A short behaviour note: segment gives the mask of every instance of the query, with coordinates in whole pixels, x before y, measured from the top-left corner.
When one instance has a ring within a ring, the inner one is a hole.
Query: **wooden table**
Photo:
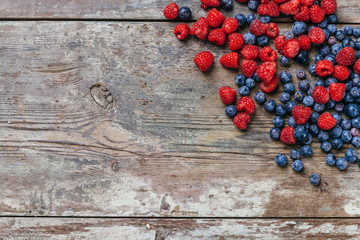
[[[224,113],[224,107],[218,97],[218,87],[225,85],[235,86],[233,79],[237,71],[225,69],[218,63],[219,57],[229,50],[194,38],[179,42],[171,32],[177,23],[165,20],[161,11],[169,1],[107,0],[2,0],[0,8],[0,52],[1,56],[0,75],[0,172],[0,239],[180,239],[329,239],[360,238],[359,220],[360,216],[360,168],[353,163],[345,173],[326,166],[319,145],[314,143],[314,157],[304,159],[305,171],[297,175],[290,167],[282,169],[276,166],[273,159],[279,152],[288,154],[291,148],[270,140],[268,134],[273,118],[259,106],[247,131],[238,131]],[[340,22],[355,25],[360,22],[358,0],[338,0]],[[194,54],[207,49],[215,54],[216,63],[209,73],[200,73],[192,61]],[[191,7],[194,19],[207,14],[196,1],[185,0],[178,4]],[[321,187],[313,187],[308,180],[309,174],[319,172],[323,181]],[[225,14],[232,17],[237,13],[249,14],[247,6],[235,3],[235,10]],[[292,26],[288,19],[278,19],[281,33],[286,32]],[[292,73],[301,66],[291,66]]]

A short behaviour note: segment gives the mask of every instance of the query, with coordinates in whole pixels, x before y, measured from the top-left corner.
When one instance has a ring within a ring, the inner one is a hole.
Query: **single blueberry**
[[[346,35],[344,31],[342,30],[337,30],[336,34],[335,35],[335,36],[338,41],[343,41],[341,40],[345,39]]]
[[[257,73],[255,72],[253,76],[251,77],[257,82],[261,82],[261,79],[259,78]]]
[[[343,140],[340,138],[335,138],[331,140],[332,148],[336,150],[338,150],[342,148],[343,144]]]
[[[245,34],[244,34],[243,38],[244,37],[245,44],[252,45],[254,45],[256,42],[256,36],[252,34],[249,32]]]
[[[335,44],[337,40],[336,40],[335,36],[330,36],[328,40],[327,41],[328,45],[331,46]]]
[[[343,112],[344,108],[344,104],[342,103],[338,103],[334,106],[334,110],[337,112]]]
[[[227,10],[232,10],[233,6],[233,0],[220,0],[220,5],[223,9],[229,11]]]
[[[295,101],[291,100],[287,102],[286,105],[286,110],[288,114],[291,114],[292,112],[293,107],[297,105],[297,103]]]
[[[347,47],[351,47],[354,48],[355,46],[355,42],[350,38],[345,38],[342,42],[342,46],[343,48]]]
[[[321,179],[320,175],[315,173],[316,174],[311,174],[309,178],[310,183],[315,186],[318,186],[320,184],[321,180]]]
[[[337,113],[333,113],[332,116],[332,117],[336,119],[337,123],[337,124],[341,124],[341,122],[343,118],[341,114]]]
[[[301,145],[300,151],[302,156],[308,157],[312,155],[312,150],[311,146],[307,145],[303,145],[302,147]]]
[[[358,128],[351,128],[350,130],[353,137],[358,136],[360,132]]]
[[[248,96],[250,92],[249,88],[246,86],[241,86],[239,89],[239,94],[242,96]]]
[[[334,24],[330,24],[327,26],[327,30],[331,33],[329,34],[335,34],[337,30],[337,26]]]
[[[348,148],[350,149],[346,150],[345,155],[345,159],[349,162],[353,163],[357,161],[358,159],[358,155],[357,151],[353,148]]]
[[[360,97],[360,88],[356,87],[352,87],[350,90],[350,94],[354,99],[355,97],[355,99]]]
[[[338,138],[342,135],[342,131],[343,131],[341,127],[338,125],[337,124],[334,128],[329,131],[329,135],[334,138]]]
[[[317,122],[320,116],[320,114],[316,112],[312,112],[310,115],[310,121],[315,124],[317,124]]]
[[[336,63],[336,57],[332,54],[328,54],[330,55],[325,56],[325,60],[326,60],[330,61],[334,66]]]
[[[316,67],[316,64],[312,64],[308,67],[310,68],[308,69],[311,75],[315,76],[316,74],[316,69],[315,71]]]
[[[314,58],[315,63],[319,63],[317,62],[324,60],[325,58],[326,57],[320,54],[317,54]]]
[[[359,108],[357,104],[353,103],[350,103],[346,105],[344,109],[344,112],[346,116],[352,119],[353,118],[354,118],[358,117],[359,113]]]
[[[307,28],[307,26],[305,22],[303,22],[297,21],[293,23],[292,28],[293,33],[297,35],[301,35],[305,33]]]
[[[185,6],[183,7],[181,7],[178,11],[178,15],[179,19],[184,21],[185,20],[189,20],[191,17],[191,13],[192,15],[190,8]]]
[[[348,165],[348,161],[343,157],[341,157],[337,159],[336,162],[336,166],[339,170],[343,170],[342,171],[346,169]]]
[[[360,37],[360,27],[358,26],[354,28],[353,32],[353,36],[356,37]]]
[[[328,23],[326,19],[323,19],[321,22],[316,25],[316,26],[321,28],[324,29],[327,27]]]
[[[237,14],[236,13],[235,18],[238,22],[239,27],[244,27],[246,25],[247,21],[247,19],[245,15],[241,14]]]
[[[336,163],[336,158],[334,154],[330,153],[331,154],[327,154],[325,158],[326,163],[331,166],[334,166]]]
[[[290,158],[294,160],[296,160],[300,159],[301,155],[300,157],[300,151],[296,149],[292,149],[290,152]]]
[[[332,15],[328,15],[327,18],[328,22],[331,23],[337,23],[338,18],[336,14],[330,14]]]
[[[247,18],[247,24],[250,25],[251,24],[253,20],[257,19],[256,15],[254,14],[256,13],[252,13],[248,14],[246,18]]]
[[[301,91],[297,91],[294,95],[294,99],[299,102],[303,102],[302,101],[305,96],[303,92]]]
[[[276,107],[276,102],[272,99],[267,100],[264,104],[264,109],[268,112],[274,112],[274,111]]]
[[[281,104],[277,104],[276,108],[275,109],[275,114],[279,116],[284,116],[286,113],[286,109],[285,105]]]
[[[357,38],[355,41],[355,48],[358,50],[360,50],[360,38]]]
[[[292,168],[294,171],[299,172],[303,169],[303,162],[300,160],[295,160],[292,164]]]
[[[352,139],[351,143],[354,147],[359,148],[360,146],[360,137],[352,135],[354,136]]]
[[[270,19],[271,20],[269,16],[260,16],[259,19],[262,23],[270,23]]]
[[[246,81],[246,83],[245,83],[248,88],[253,88],[254,87],[256,83],[254,79],[252,78],[247,78]]]
[[[258,92],[256,93],[254,98],[257,103],[262,105],[263,104],[265,103],[266,99],[266,95],[262,92]]]
[[[278,128],[271,128],[269,134],[271,139],[274,140],[279,140],[280,138],[281,130]]]
[[[314,101],[312,97],[311,96],[307,96],[305,97],[304,97],[303,101],[302,101],[304,105],[308,107],[312,107],[314,105]]]
[[[283,126],[284,124],[284,120],[281,116],[277,116],[273,118],[273,123],[275,127],[279,128]]]
[[[303,142],[304,144],[309,145],[311,144],[313,139],[311,134],[309,133],[308,132],[307,136]]]
[[[269,37],[265,35],[264,35],[257,37],[256,40],[257,45],[261,46],[265,46],[268,45],[269,41]]]
[[[285,92],[281,94],[280,97],[280,101],[283,103],[287,103],[290,99],[291,97],[289,93],[285,93]]]
[[[314,87],[319,86],[325,86],[325,82],[324,81],[319,79],[319,80],[316,81],[314,85]]]
[[[329,77],[325,79],[325,87],[329,87],[331,83],[337,83],[338,82],[336,78],[332,77]]]
[[[307,80],[301,80],[298,85],[299,89],[300,90],[305,92],[309,90],[310,86],[310,82]]]
[[[360,128],[360,117],[356,117],[356,118],[351,119],[351,126],[354,128]]]
[[[324,142],[329,140],[330,137],[328,132],[321,130],[320,130],[317,136],[317,137],[320,142]]]
[[[294,129],[293,134],[295,138],[298,142],[303,142],[307,136],[308,133],[307,130],[306,130],[304,125],[296,125]]]
[[[235,105],[228,105],[227,107],[226,105],[225,111],[226,115],[230,117],[230,118],[234,118],[235,117],[237,113],[237,109]]]
[[[347,119],[343,119],[341,122],[341,126],[344,130],[348,130],[350,129],[352,124],[352,120],[351,120]],[[355,119],[358,119],[359,123],[359,128],[360,126],[360,121],[359,121],[360,119],[358,118],[354,118],[353,120],[356,121]]]
[[[295,38],[295,37],[294,33],[289,31],[290,32],[287,32],[284,34],[285,38],[285,40],[287,40]]]
[[[310,87],[308,91],[307,90],[307,95],[310,96],[312,96],[312,94],[314,87]]]
[[[353,27],[349,25],[346,25],[346,27],[345,25],[343,29],[346,35],[350,35],[350,37],[353,33]]]
[[[330,55],[330,47],[326,45],[323,46],[318,49],[318,52],[324,57],[328,55],[329,53]]]
[[[343,99],[343,102],[348,103],[354,103],[355,100],[354,99],[350,94],[351,93],[346,93]]]
[[[285,84],[286,83],[290,83],[292,80],[292,76],[290,72],[286,71],[282,71],[280,74],[280,81]]]
[[[248,3],[248,8],[253,11],[257,10],[257,9],[259,5],[259,1],[255,0],[250,0]]]
[[[288,66],[290,61],[291,60],[285,57],[286,56],[281,56],[279,60],[281,65],[284,66]]]
[[[332,145],[328,142],[322,142],[321,145],[321,150],[325,153],[329,153],[331,151]]]
[[[312,125],[311,124],[309,128],[309,132],[312,136],[316,136],[319,132],[319,129],[317,125],[313,124]]]
[[[295,57],[294,60],[295,62],[301,65],[307,65],[309,62],[309,55],[307,51],[305,51],[301,50]]]
[[[335,44],[331,46],[331,55],[332,53],[335,57],[337,55],[342,48],[342,45],[340,44]]]
[[[293,116],[289,117],[288,121],[288,125],[292,127],[295,127],[297,125]]]
[[[284,83],[283,89],[284,87],[284,92],[290,93],[294,93],[295,91],[295,87],[293,83],[286,83],[285,85]]]
[[[242,74],[237,74],[234,79],[235,83],[239,86],[243,86],[245,85],[246,77]]]
[[[322,104],[314,103],[313,108],[314,111],[320,113],[324,111],[325,109],[325,104]]]
[[[275,158],[275,160],[276,164],[280,166],[281,167],[282,167],[286,166],[288,161],[286,156],[283,154],[278,154]]]
[[[325,105],[326,109],[333,109],[335,106],[336,102],[330,99]]]

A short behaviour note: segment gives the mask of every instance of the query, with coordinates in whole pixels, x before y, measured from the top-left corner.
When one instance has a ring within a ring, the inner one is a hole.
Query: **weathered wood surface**
[[[232,220],[228,219],[115,219],[84,219],[78,218],[74,219],[54,218],[47,219],[41,218],[0,218],[0,235],[4,239],[95,239],[114,239],[169,240],[224,240],[247,239],[282,239],[286,240],[297,239],[314,239],[318,240],[331,239],[360,239],[359,224],[359,220],[309,219],[311,220],[297,219],[268,220],[260,219]]]

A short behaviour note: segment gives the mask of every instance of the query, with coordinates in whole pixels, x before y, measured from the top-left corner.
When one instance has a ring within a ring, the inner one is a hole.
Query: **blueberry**
[[[309,96],[312,96],[312,94],[314,87],[310,87],[306,94]]]
[[[307,28],[307,26],[305,22],[303,22],[297,21],[293,23],[292,28],[293,33],[297,35],[301,35],[305,33]]]
[[[343,48],[347,47],[351,47],[354,48],[355,46],[355,42],[350,38],[345,38],[342,42],[342,46]]]
[[[310,96],[306,96],[305,98],[304,96],[303,103],[304,105],[308,107],[312,107],[314,105],[314,101],[312,97]]]
[[[350,130],[353,137],[358,136],[360,131],[359,130],[358,128],[351,128],[351,130]]]
[[[343,144],[343,140],[340,138],[335,138],[331,140],[332,148],[336,150],[338,150],[342,148]]]
[[[301,80],[298,85],[299,89],[300,90],[305,92],[309,90],[310,86],[310,82],[307,80]]]
[[[323,55],[319,54],[317,54],[314,59],[315,63],[316,63],[325,59]]]
[[[237,74],[234,79],[235,83],[239,86],[243,86],[245,85],[246,77],[242,74]]]
[[[360,96],[360,88],[356,87],[352,87],[350,90],[350,95],[354,98],[359,98]]]
[[[289,31],[290,32],[287,32],[284,34],[285,38],[285,40],[287,40],[295,38],[295,37],[294,33]]]
[[[321,180],[321,179],[320,175],[315,173],[316,174],[311,174],[309,178],[310,183],[315,186],[318,186],[320,184]]]
[[[332,15],[328,15],[327,18],[328,22],[331,23],[336,23],[338,19],[337,15],[335,14],[330,14]]]
[[[278,128],[271,128],[269,134],[271,139],[274,140],[279,140],[280,138],[281,130]]]
[[[308,71],[309,69],[310,74],[315,76],[316,74],[316,69],[315,71],[316,67],[316,64],[312,64],[310,65]]]
[[[283,103],[287,103],[290,99],[291,97],[289,93],[285,93],[285,92],[281,94],[280,97],[280,101]]]
[[[256,36],[252,34],[249,32],[245,34],[244,35],[245,44],[252,45],[254,45],[256,41]]]
[[[337,26],[334,24],[330,24],[327,26],[327,30],[331,33],[329,34],[335,34],[337,30]]]
[[[233,0],[220,0],[220,6],[225,10],[232,10],[233,6]]]
[[[238,22],[239,27],[244,27],[246,25],[247,21],[247,19],[245,15],[241,14],[237,14],[236,13],[235,18]]]
[[[269,37],[265,35],[264,35],[257,37],[256,40],[257,45],[261,46],[265,46],[268,45],[269,41]]]
[[[354,147],[359,148],[360,146],[360,137],[356,136],[355,135],[352,139],[351,143]]]
[[[316,112],[320,113],[324,111],[325,109],[325,104],[321,104],[315,103],[313,107],[313,110]]]
[[[338,41],[343,41],[341,40],[345,39],[346,35],[344,31],[342,30],[337,30],[336,34],[335,35],[335,36]]]
[[[253,76],[251,77],[257,82],[261,82],[261,80],[258,76],[256,72],[255,72]]]
[[[330,54],[326,56],[325,59],[325,60],[329,60],[334,66],[336,63],[336,59],[334,55],[332,54]]]
[[[336,162],[336,167],[340,170],[345,170],[347,168],[348,164],[347,160],[343,157],[341,157],[337,159]]]
[[[286,83],[290,83],[292,80],[292,76],[290,72],[286,71],[282,71],[280,74],[280,81],[285,84]]]
[[[331,151],[332,145],[328,142],[322,142],[321,145],[321,150],[325,153],[327,153]]]
[[[336,158],[334,154],[330,153],[331,154],[327,154],[325,158],[326,163],[331,166],[334,166],[336,163]]]
[[[277,116],[273,118],[273,123],[275,127],[279,128],[283,126],[284,124],[284,119],[282,117],[278,116]]]
[[[297,103],[295,101],[291,100],[287,102],[286,105],[286,110],[288,114],[291,114],[292,112],[293,107],[297,105]]]
[[[357,151],[353,148],[349,148],[345,153],[345,159],[349,162],[353,163],[357,161],[358,159],[358,155]]]
[[[285,105],[281,104],[278,104],[275,109],[275,114],[279,116],[284,116],[286,113],[286,109]]]
[[[184,21],[185,20],[189,20],[191,17],[191,13],[192,15],[190,8],[189,8],[185,6],[183,7],[181,7],[178,11],[178,15],[179,19]]]
[[[356,37],[360,37],[360,27],[358,26],[354,28],[353,32],[353,36]]]
[[[279,154],[275,157],[275,161],[278,166],[282,167],[286,166],[288,161],[286,156],[283,154]]]
[[[228,105],[227,107],[226,105],[225,111],[226,115],[230,117],[231,118],[235,117],[237,113],[237,109],[235,105]]]
[[[295,127],[297,125],[293,116],[289,117],[288,121],[288,125],[292,127]]]
[[[323,46],[318,49],[318,52],[324,57],[328,55],[329,53],[330,55],[330,47],[326,45]]]
[[[312,150],[311,146],[307,145],[303,145],[302,147],[301,145],[300,151],[302,156],[308,157],[312,155]]]
[[[247,15],[247,24],[250,25],[251,24],[253,20],[257,19],[256,15],[253,13],[249,13],[251,14]]]
[[[257,10],[257,9],[259,5],[259,1],[255,0],[250,0],[248,3],[248,8],[253,11]]]
[[[353,118],[351,121],[351,126],[355,128],[360,128],[360,117],[355,117],[357,118]]]
[[[286,83],[285,85],[284,83],[283,89],[284,87],[284,92],[290,93],[294,93],[295,91],[295,87],[293,83]]]
[[[290,61],[291,60],[285,57],[286,56],[281,56],[279,60],[281,65],[284,66],[288,66]]]
[[[345,25],[343,29],[346,35],[350,35],[350,37],[353,33],[353,27],[349,25],[346,26]]]
[[[320,116],[320,114],[316,112],[312,112],[310,115],[310,121],[315,124],[317,124],[317,122]]]
[[[346,105],[344,109],[344,112],[346,116],[352,119],[353,118],[357,117],[359,114],[359,108],[357,104],[354,103],[350,103]]]
[[[341,127],[345,130],[349,130],[351,128],[352,122],[351,120],[347,119],[343,119],[341,122]],[[353,120],[357,119],[359,118],[355,118]],[[360,120],[359,122],[359,127],[360,125]]]
[[[299,172],[303,169],[303,162],[300,160],[295,160],[292,164],[292,168],[294,171]]]
[[[344,108],[344,104],[342,103],[338,103],[334,106],[334,110],[337,112],[343,112]]]
[[[348,93],[346,93],[343,99],[344,102],[347,103],[353,103],[354,102],[354,98]]]
[[[317,138],[318,138],[320,142],[324,142],[329,140],[330,137],[328,132],[321,130],[320,130],[317,136]]]
[[[334,138],[338,138],[342,135],[342,131],[343,131],[341,127],[338,125],[337,124],[334,128],[329,131],[329,135]]]
[[[336,103],[336,102],[330,99],[325,105],[326,109],[333,109]]]
[[[337,83],[338,82],[336,78],[332,77],[329,77],[325,79],[325,87],[329,87],[331,83]]]
[[[295,138],[298,142],[303,142],[307,136],[308,133],[305,128],[304,125],[296,125],[294,129],[293,134]]]
[[[328,40],[327,41],[328,45],[331,46],[335,44],[337,40],[336,39],[334,36],[330,36]]]
[[[335,44],[331,46],[331,55],[332,53],[335,57],[338,53],[342,48],[342,45],[340,44]]]
[[[328,23],[326,19],[323,19],[319,24],[318,22],[317,27],[319,27],[323,29],[327,28]]]
[[[355,41],[355,48],[358,50],[360,50],[360,38],[357,38]]]
[[[309,55],[307,51],[305,51],[301,50],[295,57],[294,60],[295,62],[301,65],[307,65],[309,62]]]
[[[272,99],[267,100],[264,104],[264,109],[268,112],[274,112],[274,111],[276,107],[276,102]]]
[[[337,123],[337,124],[341,124],[342,119],[343,119],[341,114],[337,113],[333,113],[332,116],[332,117],[336,119]]]
[[[292,149],[290,152],[290,157],[291,159],[296,160],[300,159],[300,151],[296,149]]]
[[[271,20],[269,16],[260,16],[259,19],[262,23],[270,23],[270,19]]]
[[[248,88],[253,88],[255,85],[256,84],[254,79],[250,78],[247,78],[246,81],[246,83],[245,83]]]
[[[314,87],[319,86],[325,86],[325,82],[322,80],[317,80],[314,85]]]
[[[239,93],[241,96],[248,96],[250,92],[249,88],[246,86],[242,86],[241,88],[240,86]]]
[[[258,92],[256,93],[254,98],[257,103],[262,105],[263,104],[265,103],[266,99],[266,95],[262,92]]]
[[[297,91],[294,95],[294,99],[299,102],[303,102],[302,101],[305,96],[303,92],[301,91]]]
[[[318,129],[317,125],[313,124],[312,125],[311,124],[309,128],[309,132],[312,136],[316,136],[319,132],[319,127]]]
[[[308,133],[304,141],[303,142],[304,144],[309,145],[311,144],[313,139],[311,134],[309,133]]]

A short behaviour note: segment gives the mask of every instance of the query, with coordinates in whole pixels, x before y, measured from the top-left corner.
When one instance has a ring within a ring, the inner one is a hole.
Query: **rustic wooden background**
[[[259,106],[248,130],[243,132],[236,129],[224,113],[224,107],[218,98],[218,87],[225,85],[235,86],[233,78],[237,71],[222,68],[218,62],[220,56],[229,50],[192,38],[183,42],[176,39],[172,32],[176,23],[163,19],[162,10],[169,1],[151,0],[142,1],[134,0],[2,0],[0,7],[0,91],[0,239],[218,239],[339,239],[360,238],[360,201],[359,166],[351,165],[345,173],[325,165],[324,157],[317,144],[313,158],[304,159],[305,171],[297,175],[290,167],[281,169],[275,165],[273,159],[278,152],[288,153],[291,148],[270,140],[268,134],[273,118]],[[359,21],[359,0],[338,0],[340,23],[356,25]],[[213,51],[217,62],[210,73],[200,73],[192,61],[194,54],[204,50]],[[194,20],[208,13],[200,8],[198,0],[184,0],[177,3],[191,7]],[[308,181],[308,176],[316,171],[323,179],[321,187],[313,187]],[[247,6],[235,3],[235,9],[225,14],[232,17],[237,13],[249,14]],[[278,19],[281,32],[285,32],[292,26],[288,19]],[[292,72],[302,67],[292,66]]]

